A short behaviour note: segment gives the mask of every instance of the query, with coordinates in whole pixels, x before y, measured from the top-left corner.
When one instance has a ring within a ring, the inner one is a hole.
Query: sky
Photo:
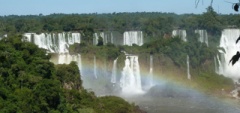
[[[0,16],[9,15],[36,15],[40,14],[47,15],[55,13],[62,13],[69,14],[76,13],[80,14],[85,13],[110,13],[117,12],[115,13],[122,12],[172,12],[178,14],[190,13],[201,14],[206,11],[206,9],[210,4],[212,0],[200,0],[200,1],[196,9],[195,4],[195,0],[0,0]],[[223,0],[214,0],[212,5],[215,11],[222,14],[228,14],[232,13],[234,14],[238,14],[233,11],[231,3],[228,3]],[[239,0],[227,0],[227,1],[235,3]]]

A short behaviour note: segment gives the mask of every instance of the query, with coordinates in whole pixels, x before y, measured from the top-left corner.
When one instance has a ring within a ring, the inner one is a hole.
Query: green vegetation
[[[138,108],[128,103],[124,100],[118,97],[96,97],[93,92],[89,92],[82,87],[82,83],[77,65],[73,61],[68,65],[55,65],[49,61],[50,56],[46,55],[46,50],[40,49],[35,45],[31,43],[27,42],[22,42],[21,39],[22,36],[11,36],[0,41],[0,107],[0,112],[22,112],[26,113],[37,112],[39,113],[44,112],[58,112],[95,113],[112,113],[114,110],[114,113],[128,113],[139,112]]]
[[[218,48],[211,46],[207,47],[207,45],[198,41],[198,35],[190,35],[187,42],[182,41],[179,37],[170,38],[166,38],[159,37],[153,40],[148,42],[141,46],[134,45],[132,46],[115,46],[111,44],[104,45],[98,46],[82,44],[76,44],[72,46],[72,53],[80,53],[87,56],[97,56],[98,59],[106,60],[107,58],[111,62],[118,57],[118,68],[122,69],[124,65],[125,55],[120,51],[126,51],[127,53],[139,55],[139,60],[141,67],[143,73],[145,67],[147,72],[149,68],[149,61],[146,61],[150,55],[153,55],[154,63],[153,62],[154,68],[154,72],[159,73],[164,73],[164,75],[158,75],[166,79],[170,79],[175,81],[181,83],[191,84],[191,86],[211,93],[216,93],[217,91],[221,91],[221,89],[230,90],[233,88],[233,83],[231,79],[222,76],[215,73],[214,64],[214,57],[218,52]],[[186,60],[187,54],[189,57],[192,79],[190,83],[187,79],[186,74],[187,63],[186,65]]]
[[[85,54],[90,55],[94,55],[99,58],[102,59],[107,59],[111,61],[112,60],[116,59],[121,54],[121,49],[116,47],[115,45],[109,43],[106,45],[97,45],[99,46],[88,45],[84,43],[80,43],[82,44],[75,44],[70,46],[70,54],[79,53],[81,53],[83,55]]]
[[[45,32],[63,32],[76,31],[81,32],[82,36],[82,40],[81,41],[87,44],[92,44],[93,34],[94,32],[105,31],[118,31],[122,34],[124,31],[133,30],[140,30],[144,32],[146,37],[148,37],[150,41],[152,37],[153,38],[158,38],[159,36],[163,37],[163,36],[167,37],[171,36],[172,29],[186,29],[188,33],[193,33],[195,29],[206,29],[209,35],[212,36],[220,35],[220,31],[224,28],[231,26],[240,27],[238,20],[239,16],[230,14],[231,15],[224,15],[218,14],[214,11],[212,7],[208,7],[205,13],[201,14],[185,14],[179,15],[172,13],[148,12],[126,13],[99,14],[95,13],[89,14],[53,14],[45,16],[43,15],[34,15],[18,16],[14,15],[6,16],[0,16],[0,36],[7,34],[34,32],[38,33]],[[215,37],[211,37],[215,39],[209,39],[216,41]]]
[[[213,67],[213,56],[217,54],[217,46],[221,29],[231,26],[240,27],[238,15],[218,15],[210,6],[205,13],[201,15],[191,14],[178,15],[173,13],[162,13],[154,12],[148,13],[144,12],[138,13],[87,14],[54,14],[46,16],[41,15],[37,16],[32,15],[22,16],[17,16],[13,15],[0,17],[0,36],[8,33],[8,38],[2,39],[0,43],[0,112],[88,112],[93,113],[98,112],[107,113],[113,112],[117,113],[134,112],[138,111],[134,105],[130,105],[125,101],[117,97],[96,97],[93,92],[89,92],[82,87],[82,83],[78,69],[75,63],[68,65],[59,65],[55,66],[49,62],[50,55],[46,55],[46,51],[37,47],[36,45],[26,42],[22,42],[19,36],[13,36],[16,34],[21,34],[27,32],[34,32],[38,33],[45,32],[72,32],[76,31],[81,33],[81,44],[76,44],[70,47],[70,53],[81,53],[81,55],[94,55],[99,59],[109,60],[112,61],[118,57],[118,62],[124,63],[125,57],[121,51],[139,55],[140,59],[146,59],[149,54],[153,54],[155,60],[154,64],[157,69],[172,72],[166,76],[187,84],[185,75],[183,73],[186,68],[186,56],[189,55],[191,67],[192,80],[190,84],[198,88],[209,91],[214,91],[224,88],[229,89],[233,85],[230,79],[215,74]],[[118,31],[121,33],[128,30],[141,30],[147,38],[146,43],[142,46],[133,45],[132,47],[126,46],[117,46],[110,44],[103,45],[100,37],[98,46],[92,46],[93,33],[104,31]],[[209,35],[209,48],[205,44],[197,41],[197,35],[193,33],[195,29],[206,29]],[[171,38],[171,31],[174,29],[186,29],[188,33],[188,42],[183,42],[179,37]],[[124,64],[118,63],[122,68]]]

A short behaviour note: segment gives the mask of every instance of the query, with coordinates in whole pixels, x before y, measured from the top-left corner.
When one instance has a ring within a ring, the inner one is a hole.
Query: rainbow
[[[206,94],[199,88],[191,86],[193,81],[187,79],[187,73],[181,78],[176,79],[172,79],[165,75],[159,71],[153,69],[153,82],[154,86],[148,88],[147,82],[151,79],[149,75],[149,70],[145,69],[141,69],[141,77],[144,93],[145,94],[127,96],[121,94],[121,91],[119,91],[118,83],[115,84],[111,83],[112,63],[107,63],[107,61],[97,61],[97,67],[96,69],[98,76],[97,80],[94,75],[94,61],[92,57],[88,59],[82,59],[82,70],[80,70],[81,76],[82,81],[83,79],[83,86],[87,89],[95,92],[99,96],[110,95],[114,95],[122,97],[128,101],[133,102],[140,106],[143,109],[150,112],[154,110],[158,112],[175,112],[169,109],[175,108],[181,111],[192,112],[215,112],[219,113],[223,112],[232,113],[239,113],[240,109],[239,103],[235,100],[227,98],[220,98],[212,96]],[[117,80],[118,82],[121,77],[121,73],[122,69],[118,69]],[[160,105],[157,108],[156,105]],[[184,74],[183,72],[179,74]],[[184,80],[181,79],[185,79],[185,83]],[[150,109],[146,108],[152,108]]]

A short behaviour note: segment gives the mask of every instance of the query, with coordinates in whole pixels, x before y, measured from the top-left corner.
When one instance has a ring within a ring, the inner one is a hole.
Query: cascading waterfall
[[[97,80],[97,68],[96,61],[96,57],[94,55],[94,75]]]
[[[69,64],[73,59],[72,55],[68,54],[59,54],[58,59],[58,64]]]
[[[48,52],[53,53],[68,53],[69,51],[69,45],[71,45],[75,43],[80,43],[81,39],[81,37],[80,33],[65,33],[66,32],[62,33],[43,33],[39,34],[33,33],[26,33],[22,35],[26,38],[23,40],[36,44],[39,48],[43,48],[48,50]]]
[[[104,32],[100,32],[98,35],[98,33],[94,33],[93,44],[96,45],[98,44],[98,41],[101,36],[102,39],[104,44],[105,42],[104,38],[105,40]]]
[[[97,33],[94,33],[93,36],[93,45],[97,45],[98,43],[99,38]]]
[[[81,55],[80,54],[74,55],[70,55],[69,52],[69,46],[75,43],[80,43],[81,41],[81,37],[80,33],[68,33],[62,32],[64,33],[42,33],[38,34],[34,33],[26,33],[22,35],[24,36],[23,41],[26,41],[31,42],[38,46],[39,48],[43,48],[47,50],[51,53],[57,53],[57,61],[56,61],[53,63],[60,64],[68,64],[72,61],[76,61],[81,73],[82,67],[81,59]],[[50,61],[54,61],[51,57]]]
[[[83,71],[82,67],[82,63],[81,56],[79,53],[77,56],[77,62],[80,72],[81,76],[83,76],[83,72],[81,71]]]
[[[217,69],[218,67],[217,71],[218,70],[217,74],[221,75],[222,73],[223,75],[224,69],[222,64],[224,63],[220,60],[219,55],[217,55],[217,61],[218,65]]]
[[[172,33],[173,38],[174,37],[179,36],[183,41],[187,42],[187,37],[186,39],[187,35],[186,30],[173,30]]]
[[[111,43],[115,45],[125,45],[132,46],[132,44],[135,44],[140,46],[143,45],[143,35],[142,31],[127,31],[122,34],[119,34],[121,33],[114,31],[115,32],[110,31],[112,32],[106,32],[94,33],[93,36],[94,37],[93,40],[93,45],[97,45],[98,43],[99,38],[102,37],[103,41],[103,44],[106,45],[107,43]]]
[[[114,60],[113,65],[112,72],[111,83],[116,83],[117,69],[117,60],[118,58]]]
[[[57,64],[70,64],[71,61],[73,61],[77,62],[77,64],[81,70],[82,67],[81,64],[81,55],[79,54],[75,55],[65,54],[59,54],[58,56],[58,60]]]
[[[111,31],[111,38],[110,36],[111,40],[111,43],[114,44],[114,42],[113,33]]]
[[[114,41],[113,34],[112,32],[101,32],[99,33],[94,33],[94,35],[92,36],[94,36],[93,40],[93,44],[96,45],[98,44],[98,41],[100,37],[102,38],[104,46],[105,45],[108,43],[112,43],[113,45]]]
[[[139,46],[143,45],[143,35],[142,31],[126,31],[125,33],[124,31],[123,44],[124,45],[133,46],[131,45],[135,44]]]
[[[122,89],[122,93],[125,94],[139,94],[143,93],[143,92],[141,84],[140,70],[138,60],[138,56],[128,55],[130,56],[126,56],[125,65],[122,72],[122,76],[120,80],[120,86]]]
[[[191,79],[190,70],[189,67],[190,69],[189,62],[189,56],[187,54],[187,77],[190,81]]]
[[[237,62],[232,66],[229,62],[233,55],[235,55],[240,49],[240,43],[236,44],[236,41],[240,34],[240,29],[224,29],[221,36],[220,43],[219,47],[224,49],[224,53],[222,49],[219,50],[221,59],[220,57],[220,60],[217,55],[217,60],[219,60],[219,70],[221,70],[223,75],[227,77],[229,77],[235,80],[239,79],[240,77],[239,72],[240,74],[239,68],[240,70],[240,65],[239,61]]]
[[[153,56],[151,54],[150,59],[150,65],[149,74],[150,78],[149,85],[151,88],[153,85]]]
[[[208,35],[206,30],[194,30],[196,31],[194,32],[199,34],[199,41],[202,43],[206,43],[207,47],[208,45]]]
[[[123,34],[119,33],[121,32],[115,31],[105,31],[107,32],[94,33],[93,36],[93,45],[97,45],[98,44],[98,40],[100,36],[101,37],[103,38],[103,42],[105,46],[108,42],[109,43],[116,45],[123,45]]]

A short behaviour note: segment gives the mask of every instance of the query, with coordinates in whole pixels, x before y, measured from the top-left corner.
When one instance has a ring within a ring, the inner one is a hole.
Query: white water
[[[58,53],[57,58],[55,62],[53,61],[55,60],[51,59],[50,60],[57,64],[68,64],[72,61],[76,61],[79,68],[81,75],[82,67],[81,54],[74,55],[70,55],[69,52],[69,46],[75,43],[80,43],[81,41],[81,37],[80,33],[68,33],[62,32],[64,33],[43,33],[39,34],[33,33],[27,33],[23,34],[24,38],[23,37],[23,41],[26,41],[31,42],[35,44],[40,48],[43,48],[48,50],[48,52],[53,53]]]
[[[131,45],[135,44],[139,46],[143,45],[143,35],[142,31],[126,31],[125,33],[124,31],[123,40],[123,45],[133,46]]]
[[[223,48],[226,51],[224,52],[221,50],[219,50],[221,59],[220,57],[220,60],[218,56],[217,55],[217,60],[218,60],[220,65],[219,66],[219,71],[220,75],[222,73],[224,76],[232,78],[234,80],[236,80],[240,78],[240,61],[237,62],[232,66],[229,62],[233,55],[234,56],[240,49],[240,43],[239,41],[237,45],[236,42],[236,41],[240,34],[240,29],[226,29],[222,31],[221,40],[220,38],[220,43],[219,47]],[[223,72],[220,72],[221,71]]]
[[[33,33],[26,33],[22,35],[24,36],[26,41],[31,42],[35,44],[40,48],[43,48],[48,50],[48,52],[53,53],[68,53],[69,51],[69,45],[71,45],[75,43],[80,43],[81,39],[81,37],[80,33],[68,33],[62,32],[64,33],[43,33],[39,34]]]
[[[94,35],[93,41],[93,45],[97,45],[98,43],[98,41],[100,37],[103,39],[103,44],[106,45],[108,43],[112,43],[113,44],[114,43],[114,39],[113,34],[112,32],[108,33],[101,32],[99,33],[94,33],[93,37]]]
[[[96,57],[94,55],[94,75],[97,80],[97,68],[96,61]]]
[[[118,58],[114,60],[113,65],[112,72],[111,83],[116,83],[117,69],[117,60]]]
[[[83,71],[82,67],[82,63],[81,56],[79,53],[77,56],[78,57],[77,62],[80,72],[80,75],[83,76],[83,72],[81,71]]]
[[[216,56],[217,60],[217,65],[218,63],[217,67],[218,69],[217,70],[217,74],[222,75],[224,70],[223,66],[225,65],[222,65],[224,62],[220,60],[219,55]],[[222,54],[223,56],[223,53],[219,53]],[[223,58],[222,59],[223,61]]]
[[[149,74],[150,78],[149,85],[151,88],[154,84],[153,83],[153,56],[151,54],[150,59],[150,65]]]
[[[81,70],[82,72],[82,66],[81,55],[79,54],[75,55],[71,55],[67,53],[65,54],[58,54],[58,60],[57,64],[69,64],[72,62],[70,61],[75,61],[77,64],[80,71],[80,74],[82,74]]]
[[[179,36],[183,41],[187,42],[187,37],[186,39],[187,35],[186,30],[173,30],[172,33],[173,38],[174,37]]]
[[[206,30],[194,30],[196,31],[194,32],[199,34],[199,41],[202,43],[206,43],[207,47],[208,45],[208,35]]]
[[[187,54],[187,77],[190,81],[191,79],[190,69],[188,68],[190,68],[189,63],[189,56]]]
[[[126,95],[140,94],[143,93],[141,82],[140,71],[138,60],[138,56],[126,56],[125,65],[122,72],[122,76],[120,80],[120,86],[122,89],[122,93]]]

